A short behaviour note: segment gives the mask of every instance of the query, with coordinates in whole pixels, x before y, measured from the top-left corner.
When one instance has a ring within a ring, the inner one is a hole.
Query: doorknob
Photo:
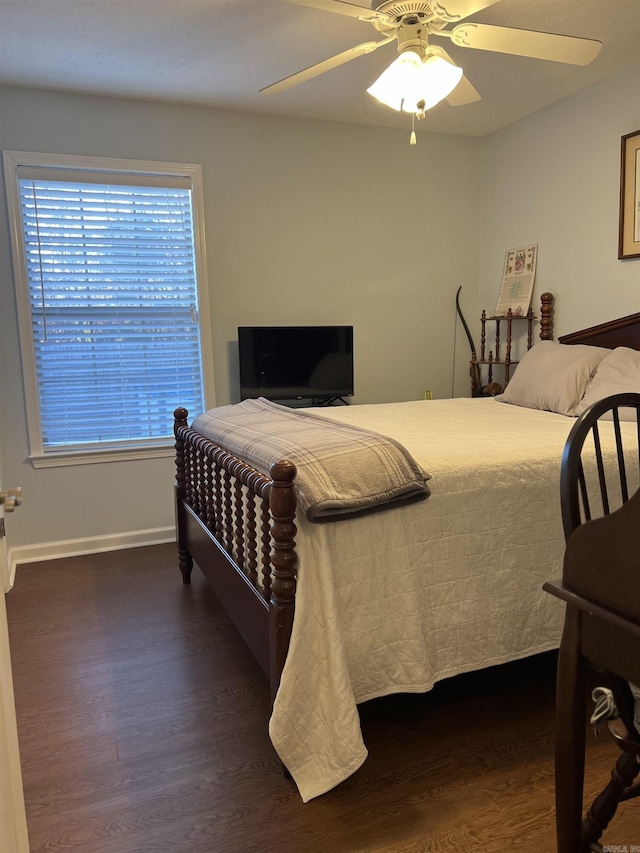
[[[0,490],[0,505],[4,505],[4,511],[8,513],[14,511],[15,507],[22,505],[22,487],[17,487],[9,490]]]

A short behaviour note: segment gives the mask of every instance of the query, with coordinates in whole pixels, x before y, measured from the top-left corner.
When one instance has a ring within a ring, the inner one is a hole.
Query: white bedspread
[[[427,691],[444,678],[558,647],[564,610],[560,602],[542,591],[543,581],[560,577],[564,549],[559,500],[560,455],[574,419],[484,399],[459,399],[312,410],[332,420],[361,426],[395,437],[431,475],[431,497],[425,502],[331,524],[313,525],[301,517],[297,536],[300,558],[295,619],[290,649],[270,722],[271,740],[306,801],[331,789],[360,767],[367,756],[355,704],[390,693]]]

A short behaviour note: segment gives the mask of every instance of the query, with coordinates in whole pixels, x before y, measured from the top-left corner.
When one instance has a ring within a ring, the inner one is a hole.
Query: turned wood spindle
[[[205,459],[205,486],[206,490],[205,505],[205,510],[206,524],[208,529],[213,532],[215,528],[215,511],[213,497],[214,475],[214,462],[211,453],[207,452]]]
[[[176,478],[177,494],[179,498],[185,498],[185,442],[180,433],[180,428],[187,428],[188,411],[183,408],[177,408],[174,412],[174,427],[176,458]]]
[[[197,512],[201,520],[206,523],[206,463],[203,442],[199,441],[197,445],[197,474],[196,478],[197,486]]]
[[[586,850],[590,850],[592,844],[597,843],[617,811],[618,804],[624,799],[624,792],[631,787],[638,773],[638,761],[632,753],[622,753],[611,773],[611,780],[607,786],[594,801],[585,819],[583,820],[581,838]]]
[[[540,340],[553,340],[553,322],[554,300],[553,294],[544,292],[541,296],[541,317],[540,324],[541,328],[540,335]]]
[[[253,482],[250,481],[247,496],[247,507],[246,511],[247,523],[247,573],[250,580],[255,585],[258,579],[257,566],[257,540],[256,517],[256,497]]]
[[[236,479],[234,489],[235,515],[235,525],[236,559],[239,566],[244,568],[245,548],[244,525],[244,496],[242,483],[240,479]],[[234,477],[240,476],[238,472],[233,471]]]
[[[182,432],[188,428],[188,411],[180,406],[174,412],[174,427],[176,458],[176,519],[181,511],[180,506],[181,501],[186,499],[186,486],[187,482],[185,444]],[[192,556],[182,544],[180,534],[180,526],[178,523],[177,538],[178,558],[179,568],[184,584],[189,584],[193,565]]]
[[[532,307],[530,306],[527,313],[527,351],[532,348],[533,336],[533,324],[534,316]]]
[[[284,461],[274,463],[269,470],[273,482],[271,488],[269,502],[272,519],[272,532],[274,551],[272,558],[273,571],[272,592],[272,602],[279,606],[292,604],[295,597],[297,560],[295,550],[296,527],[294,522],[296,507],[296,495],[293,483],[296,475],[296,468],[293,463]]]
[[[215,511],[215,535],[218,541],[222,542],[224,537],[223,524],[222,486],[222,469],[220,465],[220,458],[221,452],[216,452],[215,457],[215,472],[214,476],[215,484],[214,507]]]
[[[224,525],[224,540],[225,548],[230,555],[233,551],[233,514],[232,489],[231,476],[229,472],[225,467],[223,471],[223,503]]]
[[[261,559],[262,585],[264,597],[269,601],[271,597],[271,587],[272,583],[271,570],[271,530],[269,508],[269,500],[266,496],[261,502],[260,521],[261,519]]]

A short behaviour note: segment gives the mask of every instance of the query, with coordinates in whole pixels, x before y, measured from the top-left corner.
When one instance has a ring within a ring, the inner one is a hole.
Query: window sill
[[[29,456],[32,465],[35,469],[86,464],[92,464],[172,457],[175,453],[173,443],[164,445],[160,445],[108,448],[96,448],[89,450],[68,450],[52,451],[40,454],[33,454]]]

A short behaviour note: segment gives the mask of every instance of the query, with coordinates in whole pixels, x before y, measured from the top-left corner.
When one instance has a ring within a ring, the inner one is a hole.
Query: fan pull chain
[[[425,100],[421,100],[416,103],[417,112],[412,112],[412,129],[410,137],[410,145],[416,145],[415,122],[416,116],[419,120],[424,119],[425,115]]]

